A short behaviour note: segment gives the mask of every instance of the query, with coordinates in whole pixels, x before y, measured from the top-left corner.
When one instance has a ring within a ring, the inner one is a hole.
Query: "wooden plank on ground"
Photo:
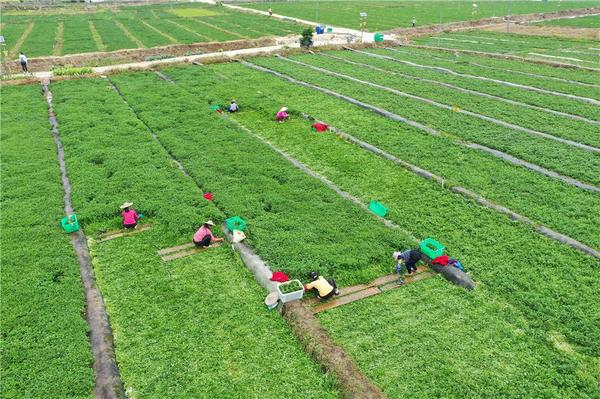
[[[319,303],[313,307],[313,313],[317,313],[340,306],[371,296],[378,294],[381,292],[378,287],[371,287],[345,296],[339,297],[335,297],[327,301]]]
[[[399,274],[390,274],[378,278],[366,284],[362,284],[353,286],[346,287],[339,289],[340,294],[339,294],[338,298],[359,291],[373,287],[381,286],[386,285],[392,283],[396,283],[399,277]],[[316,297],[310,297],[303,300],[304,304],[310,305],[315,303],[320,300]],[[416,274],[412,275],[415,276],[428,270],[427,266],[418,266]]]
[[[404,283],[400,285],[398,282],[399,276],[396,274],[385,276],[376,280],[378,282],[384,282],[386,283],[375,286],[368,286],[362,289],[356,289],[353,293],[344,295],[336,296],[326,301],[320,302],[313,306],[313,313],[317,313],[353,302],[396,288],[435,276],[435,272],[426,270],[424,266],[421,271],[417,270],[417,273],[403,277]],[[305,302],[309,304],[313,304],[317,302],[318,298],[312,298]],[[364,287],[364,285],[360,286],[347,287],[349,288]]]
[[[213,244],[207,247],[197,247],[187,251],[177,252],[166,255],[161,256],[161,257],[164,262],[168,262],[177,259],[189,256],[208,249],[215,248],[219,247],[222,244],[218,243],[217,244]]]
[[[99,242],[103,242],[111,240],[117,238],[125,236],[133,235],[149,229],[152,227],[149,223],[145,225],[141,225],[134,229],[128,230],[124,229],[108,232],[100,235],[98,241]]]
[[[205,248],[194,248],[192,249],[187,251],[177,252],[173,254],[169,255],[161,256],[162,260],[166,262],[185,257],[192,255],[199,252],[203,251]]]
[[[189,248],[194,247],[195,244],[190,242],[190,243],[183,244],[181,245],[163,249],[159,250],[158,253],[159,255],[163,255]]]
[[[398,278],[392,282],[378,287],[381,292],[396,288],[422,280],[433,277],[437,274],[431,271],[423,272],[403,278],[404,283],[400,285],[397,282]]]

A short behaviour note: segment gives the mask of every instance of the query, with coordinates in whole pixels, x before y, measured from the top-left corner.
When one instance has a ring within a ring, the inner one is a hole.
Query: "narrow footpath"
[[[90,330],[89,334],[94,361],[93,366],[95,377],[95,399],[118,399],[125,398],[125,396],[116,361],[112,331],[105,308],[101,293],[96,283],[86,237],[81,229],[76,232],[70,234],[73,247],[75,251],[80,268],[81,277],[85,292],[86,304],[86,317]],[[49,87],[50,81],[45,81],[42,87],[48,106],[49,121],[52,128],[52,134],[57,147],[57,154],[60,168],[64,194],[65,214],[71,216],[74,212],[71,197],[72,190],[68,176],[64,156],[64,151],[60,137],[57,120],[53,108],[53,97]]]

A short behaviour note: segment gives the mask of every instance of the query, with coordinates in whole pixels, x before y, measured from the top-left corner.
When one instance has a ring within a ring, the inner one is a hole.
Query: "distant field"
[[[189,4],[99,8],[64,8],[32,13],[31,11],[8,11],[3,14],[0,34],[5,35],[9,56],[14,57],[20,50],[30,57],[73,54],[100,51],[112,51],[122,49],[144,48],[176,44],[188,44],[202,42],[219,42],[244,39],[252,39],[269,36],[281,36],[300,32],[301,27],[296,24],[277,20],[262,16],[237,12],[223,7],[201,5]]]
[[[414,40],[419,44],[431,45],[439,47],[511,54],[537,59],[590,67],[600,67],[600,54],[597,41],[582,39],[552,38],[550,41],[547,37],[482,31],[470,31],[472,32],[449,33],[431,37],[421,38]]]
[[[367,27],[368,31],[387,30],[397,28],[410,27],[412,17],[416,17],[417,25],[424,25],[472,20],[490,17],[540,12],[550,12],[568,9],[581,8],[597,6],[599,2],[591,1],[550,1],[546,3],[538,1],[476,1],[478,6],[476,15],[472,13],[473,1],[312,1],[304,1],[249,3],[243,6],[263,10],[267,10],[270,6],[275,13],[333,25],[359,29],[359,12],[367,12],[368,16]]]
[[[600,15],[589,16],[576,18],[559,19],[550,21],[540,22],[539,25],[552,26],[578,27],[581,28],[593,28],[600,29]]]

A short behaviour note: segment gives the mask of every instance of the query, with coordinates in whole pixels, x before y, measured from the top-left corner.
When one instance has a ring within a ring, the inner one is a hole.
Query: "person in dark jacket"
[[[416,264],[421,260],[422,252],[418,249],[410,249],[412,250],[407,250],[403,252],[394,252],[393,257],[398,263],[398,265],[405,264],[407,269],[407,273],[410,274],[413,272],[416,272],[417,269]]]

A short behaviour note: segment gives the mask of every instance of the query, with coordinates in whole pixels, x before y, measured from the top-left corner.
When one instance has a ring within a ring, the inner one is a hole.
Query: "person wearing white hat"
[[[211,221],[213,220],[208,220],[197,230],[193,237],[193,243],[198,247],[208,247],[212,243],[222,242],[225,239],[219,238],[214,236],[210,228],[216,225]]]
[[[123,226],[128,229],[132,229],[136,228],[139,217],[135,210],[131,208],[133,204],[132,202],[124,202],[120,207],[122,210]]]
[[[282,107],[276,115],[276,121],[280,123],[284,122],[289,116],[287,112],[288,108],[286,107]]]

